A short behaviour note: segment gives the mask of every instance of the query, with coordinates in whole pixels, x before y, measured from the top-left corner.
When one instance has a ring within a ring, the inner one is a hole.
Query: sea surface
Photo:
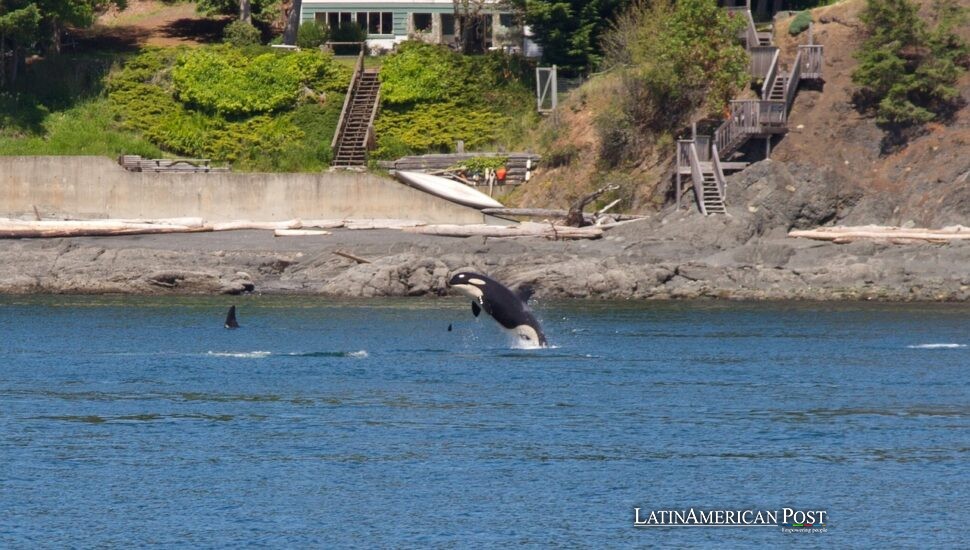
[[[55,296],[36,298],[0,297],[0,548],[179,546],[183,547],[380,548],[421,547],[732,547],[743,546],[967,548],[970,491],[970,306],[956,305],[539,302],[535,307],[553,348],[516,350],[488,317],[473,318],[467,303],[458,299],[339,301],[320,298],[246,298],[165,299]],[[786,533],[779,527],[635,528],[635,507],[643,517],[656,510],[825,510],[824,533]],[[242,328],[223,329],[225,311],[234,302]]]

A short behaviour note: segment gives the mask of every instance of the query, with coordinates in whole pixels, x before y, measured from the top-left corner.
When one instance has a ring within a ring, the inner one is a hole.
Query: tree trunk
[[[283,43],[287,45],[295,45],[299,27],[301,23],[302,0],[293,0],[287,21],[284,31],[284,35]]]
[[[252,24],[251,9],[251,4],[250,0],[240,0],[239,4],[240,8],[240,20],[249,24]]]

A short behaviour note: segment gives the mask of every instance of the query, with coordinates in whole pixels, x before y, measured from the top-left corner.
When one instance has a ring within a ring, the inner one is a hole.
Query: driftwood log
[[[912,228],[905,228],[873,225],[873,226],[839,227],[826,227],[809,230],[793,230],[788,233],[788,237],[831,241],[837,243],[846,243],[861,240],[882,240],[898,244],[906,244],[916,242],[931,242],[944,243],[949,241],[970,239],[970,227],[957,225],[940,229]]]
[[[317,229],[278,229],[274,230],[274,237],[303,236],[315,236],[329,235],[333,234],[329,231]]]
[[[618,189],[619,185],[610,184],[591,193],[577,200],[570,208],[565,220],[565,225],[573,227],[583,227],[591,224],[587,219],[583,212],[586,206],[595,200],[604,193]]]
[[[211,231],[212,229],[200,222],[187,224],[156,223],[149,221],[136,222],[117,220],[55,221],[38,221],[0,220],[0,238],[48,238],[94,236],[111,236],[145,234],[182,233]]]
[[[470,237],[475,236],[499,238],[510,237],[539,237],[559,240],[564,239],[596,239],[602,237],[603,229],[596,227],[590,227],[578,228],[558,225],[527,222],[511,226],[481,225],[429,225],[402,229],[406,232],[428,235],[459,237]]]

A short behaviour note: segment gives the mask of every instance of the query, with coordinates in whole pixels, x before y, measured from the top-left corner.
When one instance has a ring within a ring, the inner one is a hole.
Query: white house
[[[358,0],[354,1],[304,0],[302,4],[302,21],[320,21],[333,28],[347,22],[356,22],[368,31],[368,47],[390,49],[395,44],[411,38],[442,44],[454,44],[456,39],[455,6],[453,0]],[[495,9],[490,10],[486,7],[482,22],[486,48],[511,47],[534,51],[534,45],[522,45],[522,29],[515,23],[513,15],[507,11],[501,11],[496,0],[486,0],[486,4],[496,4]]]

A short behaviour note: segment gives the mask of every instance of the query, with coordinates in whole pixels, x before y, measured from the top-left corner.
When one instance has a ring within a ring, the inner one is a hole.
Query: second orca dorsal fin
[[[235,305],[232,305],[229,310],[225,322],[225,328],[231,329],[240,328],[236,318],[236,309]]]
[[[481,312],[481,308],[477,302],[472,302],[472,310],[473,316],[477,317],[479,316]]]
[[[533,295],[535,290],[533,286],[528,284],[522,284],[515,289],[516,294],[523,302],[527,303],[531,299]]]

